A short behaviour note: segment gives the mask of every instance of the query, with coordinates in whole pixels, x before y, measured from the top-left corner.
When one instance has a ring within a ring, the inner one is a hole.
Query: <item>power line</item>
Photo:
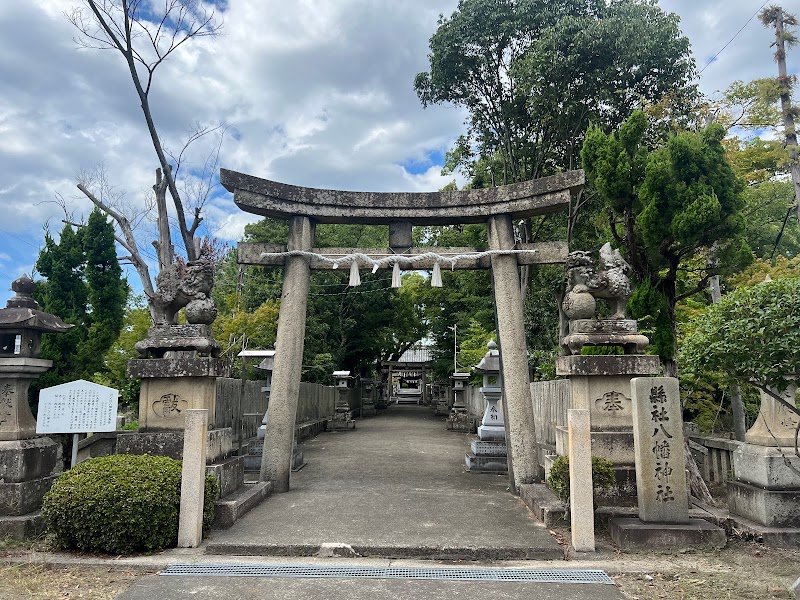
[[[768,3],[771,0],[767,0],[745,23],[736,33],[708,62],[698,73],[698,78],[717,58],[736,38],[758,14]]]
[[[35,248],[39,249],[39,246],[35,245],[34,244],[15,235],[5,230],[1,229],[0,228],[0,232],[4,233],[17,240],[21,242],[29,245]]]
[[[307,295],[316,297],[327,296],[337,296],[353,294],[362,294],[378,292],[393,289],[390,285],[387,287],[378,288],[371,290],[347,290],[343,292],[335,293],[310,293]]]

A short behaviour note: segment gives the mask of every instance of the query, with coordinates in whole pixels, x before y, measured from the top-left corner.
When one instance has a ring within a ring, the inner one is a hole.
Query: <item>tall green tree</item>
[[[788,410],[800,416],[800,408],[779,395],[792,384],[800,367],[800,281],[796,276],[742,287],[728,294],[698,319],[694,331],[686,340],[681,349],[681,363],[692,375],[714,373],[744,385],[752,385],[774,398]],[[800,455],[796,445],[795,453]]]
[[[82,233],[66,223],[60,234],[58,243],[46,230],[45,244],[37,259],[35,268],[46,280],[37,282],[35,296],[42,310],[54,314],[67,323],[75,325],[69,332],[57,335],[45,335],[42,342],[41,357],[53,361],[53,367],[38,379],[34,387],[41,389],[81,377],[76,375],[83,372],[77,350],[87,338],[86,326],[88,305],[88,290],[84,280],[85,258]]]
[[[450,165],[463,168],[474,180],[495,185],[525,180],[578,166],[582,134],[591,121],[614,129],[636,108],[644,104],[666,101],[678,113],[684,113],[698,93],[691,82],[694,69],[687,38],[680,34],[677,15],[664,13],[654,0],[571,0],[556,4],[542,0],[461,0],[450,18],[441,17],[436,31],[430,40],[429,71],[418,74],[413,85],[423,105],[447,102],[465,107],[469,111],[468,130],[452,151]]]
[[[42,357],[53,361],[53,368],[38,380],[38,389],[78,379],[92,379],[107,371],[104,358],[122,330],[129,289],[117,259],[113,228],[100,211],[94,210],[85,226],[77,228],[70,224],[65,225],[57,242],[46,232],[44,247],[37,258],[36,269],[46,279],[37,283],[36,296],[43,310],[56,315],[66,322],[76,326],[67,333],[54,336],[45,336],[42,346]]]
[[[85,256],[85,274],[88,296],[87,335],[79,350],[79,360],[83,363],[84,373],[91,374],[104,370],[104,355],[115,341],[122,330],[129,289],[117,257],[114,229],[103,213],[96,209],[91,213],[86,225],[81,231]]]
[[[633,114],[617,131],[608,134],[595,125],[587,133],[581,156],[588,180],[596,189],[607,210],[611,233],[618,244],[622,246],[638,280],[645,283],[636,294],[651,294],[651,303],[635,295],[632,304],[647,313],[663,300],[672,340],[661,348],[666,372],[674,374],[678,371],[674,361],[676,349],[675,307],[678,301],[705,289],[711,276],[744,264],[753,255],[743,238],[741,184],[727,160],[722,142],[725,132],[722,126],[714,124],[699,132],[682,132],[672,136],[665,144],[651,151],[646,145],[647,117],[640,111]],[[650,314],[654,321],[659,321],[658,315]]]

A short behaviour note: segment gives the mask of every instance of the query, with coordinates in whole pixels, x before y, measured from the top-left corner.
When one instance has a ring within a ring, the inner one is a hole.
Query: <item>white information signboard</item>
[[[115,431],[118,401],[118,390],[83,380],[68,383],[40,390],[36,432],[40,434],[103,432]]]

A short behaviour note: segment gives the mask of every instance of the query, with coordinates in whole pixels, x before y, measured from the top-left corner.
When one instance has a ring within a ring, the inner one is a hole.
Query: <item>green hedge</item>
[[[549,472],[547,482],[552,491],[564,502],[569,502],[570,496],[569,458],[565,456],[559,456],[554,460]],[[597,456],[592,456],[592,476],[593,490],[595,494],[600,493],[608,494],[613,492],[616,485],[616,479],[612,462]]]
[[[167,457],[123,454],[91,459],[60,475],[44,498],[42,512],[46,524],[56,546],[63,549],[74,548],[85,551],[100,551],[115,554],[126,554],[138,551],[155,551],[177,544],[182,462]],[[203,528],[205,534],[213,520],[219,485],[215,476],[206,475]]]

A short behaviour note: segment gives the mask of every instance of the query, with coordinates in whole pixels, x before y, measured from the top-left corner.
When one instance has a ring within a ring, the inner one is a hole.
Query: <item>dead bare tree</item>
[[[199,259],[200,245],[193,239],[202,221],[202,209],[210,194],[225,127],[195,124],[180,152],[172,153],[166,148],[158,131],[150,102],[150,95],[157,69],[185,43],[194,38],[213,37],[219,34],[222,24],[213,9],[199,0],[162,0],[161,4],[137,0],[82,0],[81,4],[65,14],[78,32],[75,41],[79,47],[115,51],[122,56],[132,81],[158,162],[153,193],[145,211],[128,212],[105,193],[109,187],[104,172],[86,172],[79,174],[78,188],[91,202],[115,221],[118,232],[117,240],[129,254],[126,258],[136,269],[147,297],[152,298],[155,292],[145,253],[138,243],[134,231],[143,218],[155,208],[158,231],[157,239],[153,241],[160,270],[174,263],[175,259],[167,194],[171,200],[177,228],[189,262]],[[219,133],[219,143],[206,157],[201,176],[182,186],[177,183],[178,174],[190,144],[213,132]]]

